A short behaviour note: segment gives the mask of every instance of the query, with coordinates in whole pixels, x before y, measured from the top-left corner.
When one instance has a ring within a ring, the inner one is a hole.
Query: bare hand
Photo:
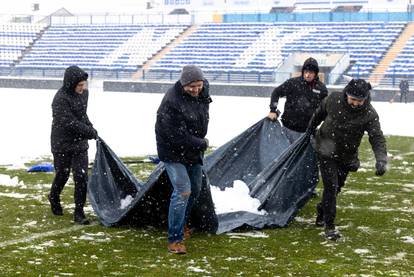
[[[269,112],[268,117],[271,121],[276,121],[278,117],[278,114],[275,112]]]

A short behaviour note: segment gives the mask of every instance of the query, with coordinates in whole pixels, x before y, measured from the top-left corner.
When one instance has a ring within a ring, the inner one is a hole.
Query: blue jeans
[[[198,197],[201,189],[202,177],[202,167],[200,164],[192,165],[188,165],[180,163],[176,163],[164,162],[165,167],[171,183],[173,187],[173,191],[170,200],[168,219],[168,241],[173,242],[182,241],[184,236],[184,226],[188,219],[194,202]]]

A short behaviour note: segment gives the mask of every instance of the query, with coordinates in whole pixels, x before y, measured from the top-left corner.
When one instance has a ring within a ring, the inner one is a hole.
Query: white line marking
[[[76,225],[69,228],[58,230],[51,231],[42,233],[34,234],[25,238],[11,240],[3,242],[0,242],[0,248],[3,248],[11,245],[28,242],[38,239],[44,238],[45,237],[58,235],[74,231],[77,231],[84,228],[98,225],[98,223],[94,222],[96,223],[92,223],[89,225]]]

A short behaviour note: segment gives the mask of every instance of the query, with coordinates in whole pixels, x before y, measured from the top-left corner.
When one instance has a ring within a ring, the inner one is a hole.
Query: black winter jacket
[[[96,138],[97,133],[87,115],[88,95],[88,90],[86,90],[81,94],[76,93],[74,89],[79,82],[87,80],[88,74],[78,67],[76,66],[72,66],[67,68],[64,75],[63,85],[57,92],[52,103],[52,115],[53,117],[51,135],[51,151],[54,153],[75,152],[79,152],[87,150],[89,146],[87,140],[90,139]]]
[[[203,154],[207,147],[207,143],[204,139],[206,135],[209,121],[209,105],[212,101],[209,95],[209,83],[204,79],[204,85],[200,96],[194,97],[185,92],[180,82],[176,82],[174,86],[169,89],[165,95],[157,111],[157,118],[155,128],[158,154],[161,161],[182,163],[187,164],[202,164]]]
[[[343,92],[335,92],[326,97],[315,113],[310,123],[310,128],[315,129],[324,120],[316,135],[316,143],[315,147],[318,154],[324,157],[334,159],[346,165],[359,164],[358,155],[358,149],[365,131],[368,133],[370,143],[374,152],[377,161],[387,161],[387,157],[386,142],[381,129],[378,115],[370,102],[369,97],[362,106],[358,108],[352,108],[347,102],[347,95]]]
[[[302,72],[302,76],[289,79],[273,90],[271,97],[270,111],[279,113],[277,109],[278,102],[280,97],[286,97],[286,100],[281,120],[284,126],[292,130],[299,132],[305,132],[311,118],[316,109],[324,98],[328,95],[328,91],[325,85],[320,81],[318,77],[311,83],[306,82],[303,76],[303,69]]]

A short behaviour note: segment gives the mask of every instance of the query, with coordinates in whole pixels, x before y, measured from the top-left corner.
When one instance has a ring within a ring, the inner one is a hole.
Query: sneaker
[[[63,210],[59,199],[52,198],[50,194],[48,194],[47,198],[48,198],[51,208],[52,213],[57,216],[62,216],[63,214]]]
[[[324,219],[322,207],[318,204],[316,207],[317,214],[315,224],[318,227],[323,227],[324,225]]]
[[[342,237],[341,236],[340,232],[334,228],[332,229],[325,229],[325,235],[326,239],[334,241],[335,241]]]
[[[189,225],[184,225],[184,240],[189,240],[191,237],[191,229],[187,226]]]
[[[177,254],[186,254],[186,248],[183,242],[181,241],[176,242],[168,243],[168,250],[170,253]]]
[[[90,223],[90,222],[85,216],[83,212],[83,211],[81,212],[75,212],[74,217],[74,221],[76,224],[83,225],[89,225]]]

